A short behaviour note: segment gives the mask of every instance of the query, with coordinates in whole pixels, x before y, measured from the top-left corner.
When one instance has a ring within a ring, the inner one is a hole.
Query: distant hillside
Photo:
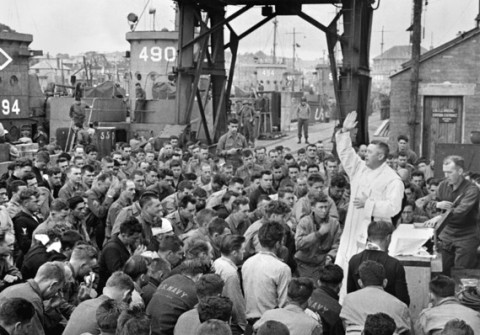
[[[273,62],[272,56],[267,55],[262,51],[258,51],[254,53],[250,52],[242,53],[237,54],[237,64],[251,64],[258,63],[256,64],[269,63]],[[314,69],[316,65],[324,62],[320,59],[310,60],[304,60],[300,58],[296,58],[296,68],[310,69],[310,68]],[[291,67],[293,62],[291,57],[277,57],[277,63],[287,65],[287,67]],[[231,59],[231,54],[228,50],[225,54],[226,61],[229,62]]]

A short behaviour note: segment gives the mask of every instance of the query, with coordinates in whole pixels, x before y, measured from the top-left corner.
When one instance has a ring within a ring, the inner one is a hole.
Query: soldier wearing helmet
[[[301,143],[302,129],[303,127],[303,131],[305,139],[305,143],[309,144],[308,139],[308,131],[309,121],[311,113],[311,110],[306,98],[307,97],[302,97],[301,102],[298,106],[296,110],[296,113],[298,125],[298,141],[299,145]]]
[[[249,100],[244,100],[243,105],[239,112],[239,124],[240,128],[239,131],[244,135],[246,139],[249,144],[254,145],[254,141],[253,124],[254,120],[255,112]]]

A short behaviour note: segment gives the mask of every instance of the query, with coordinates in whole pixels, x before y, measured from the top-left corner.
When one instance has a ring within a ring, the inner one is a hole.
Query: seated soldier
[[[148,305],[153,295],[162,281],[169,276],[171,270],[171,266],[169,262],[161,258],[155,258],[150,261],[148,266],[148,270],[147,274],[148,278],[148,283],[142,287],[142,293],[141,295],[146,305]]]
[[[121,271],[116,271],[109,277],[103,290],[103,294],[96,298],[82,301],[73,312],[65,328],[64,334],[75,335],[80,335],[85,333],[100,334],[96,318],[97,310],[105,301],[112,300],[118,303],[129,303],[131,300],[132,291],[134,290],[134,284],[131,278]]]
[[[168,214],[175,212],[178,208],[180,201],[187,195],[193,194],[194,188],[193,183],[186,180],[179,183],[178,186],[177,192],[170,195],[163,199],[161,203],[165,212]]]
[[[216,212],[217,216],[223,219],[225,219],[231,214],[232,210],[232,205],[235,200],[239,195],[230,191],[226,191],[223,195],[221,199],[221,204],[214,207],[213,208]]]
[[[150,316],[145,313],[143,309],[135,306],[135,307],[124,310],[120,316],[117,323],[117,335],[151,335],[151,320]]]
[[[1,230],[0,233],[0,291],[13,284],[19,283],[22,279],[22,275],[18,269],[13,265],[12,255],[14,248],[15,236],[11,231],[7,230]]]
[[[312,281],[310,279],[301,277],[299,278],[293,278],[288,285],[288,302],[286,306],[282,308],[278,308],[266,311],[258,321],[254,325],[255,330],[261,327],[263,323],[270,320],[279,321],[285,324],[290,331],[291,334],[303,334],[322,335],[322,327],[318,322],[304,312],[308,305],[308,301],[313,291],[314,286]]]
[[[378,313],[372,314],[367,316],[363,333],[365,335],[374,335],[378,334],[387,335],[395,335],[396,326],[395,321],[388,315],[384,313]]]
[[[120,315],[125,308],[125,305],[112,299],[109,299],[102,302],[98,307],[96,311],[96,321],[101,335],[115,335],[117,327],[117,321]],[[85,334],[94,335],[91,333],[83,333]]]
[[[211,297],[218,297],[222,294],[222,290],[224,286],[223,280],[217,274],[204,274],[195,285],[196,293],[199,302],[201,302]],[[176,335],[195,335],[197,327],[202,323],[199,316],[199,304],[197,304],[194,308],[182,314],[176,322],[173,334]]]
[[[324,265],[320,271],[319,279],[317,282],[317,286],[309,300],[309,309],[316,313],[320,316],[323,328],[323,334],[328,335],[343,335],[345,332],[340,316],[341,306],[339,302],[339,294],[342,283],[344,277],[342,268],[335,264]]]
[[[152,334],[156,335],[165,334],[173,334],[175,325],[179,317],[185,312],[191,309],[199,302],[196,293],[195,284],[208,269],[206,265],[198,260],[187,260],[182,265],[182,273],[177,275],[172,276],[165,280],[158,288],[147,307],[146,311],[152,318]]]
[[[429,284],[429,288],[432,307],[422,310],[415,325],[415,334],[422,335],[434,334],[443,330],[447,322],[456,318],[463,320],[477,332],[480,330],[480,313],[472,309],[462,305],[455,295],[455,281],[449,277],[443,275],[439,275],[431,280]]]
[[[229,226],[230,231],[234,234],[243,235],[251,224],[251,223],[248,217],[249,209],[249,200],[245,197],[239,197],[234,200],[232,204],[232,212],[225,220]]]
[[[368,315],[383,312],[389,315],[395,320],[396,326],[396,332],[399,334],[411,334],[411,325],[410,312],[407,305],[392,295],[384,291],[387,281],[384,267],[378,262],[367,260],[360,265],[359,272],[359,283],[362,288],[360,290],[347,294],[344,300],[340,316],[343,321],[347,334],[361,334]]]

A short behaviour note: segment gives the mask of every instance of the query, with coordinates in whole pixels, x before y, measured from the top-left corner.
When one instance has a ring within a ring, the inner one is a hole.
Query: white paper
[[[389,253],[391,257],[400,256],[422,256],[426,254],[422,252],[422,247],[427,241],[433,237],[434,232],[434,228],[415,228],[413,224],[400,224],[397,228],[393,233],[391,243],[389,247]]]
[[[42,245],[45,245],[50,241],[48,236],[45,234],[36,234],[35,236],[34,234],[34,239],[42,243]]]

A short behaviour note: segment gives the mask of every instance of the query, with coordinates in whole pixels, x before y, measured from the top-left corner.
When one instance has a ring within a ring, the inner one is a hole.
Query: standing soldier
[[[146,95],[145,91],[141,86],[141,84],[137,82],[135,85],[135,93],[136,99],[135,108],[135,112],[137,112],[145,110],[145,103]]]
[[[217,146],[217,154],[225,159],[227,165],[233,165],[235,172],[238,167],[242,165],[242,149],[247,147],[247,142],[244,136],[238,133],[238,128],[239,122],[235,119],[230,119],[228,127],[228,132],[220,137]]]
[[[85,103],[81,101],[82,96],[82,92],[81,83],[77,83],[75,90],[75,102],[71,105],[69,113],[72,123],[72,130],[74,133],[72,140],[73,142],[76,136],[76,143],[80,144],[84,144],[88,143],[88,133],[84,129],[84,125],[86,117],[86,110],[88,107]]]
[[[480,240],[477,230],[477,222],[480,192],[477,186],[464,178],[465,162],[461,156],[447,156],[443,161],[443,171],[446,178],[439,184],[435,198],[436,202],[431,203],[432,207],[450,214],[438,215],[426,222],[428,226],[434,226],[438,223],[440,219],[444,219],[443,230],[437,232],[439,240],[439,247],[442,257],[442,268],[444,274],[450,276],[450,272],[453,267],[457,268],[470,269],[476,268],[478,261],[477,250],[480,244]]]
[[[241,133],[246,137],[247,143],[254,145],[254,141],[253,124],[255,112],[251,104],[248,100],[244,100],[243,105],[239,112],[240,128]]]
[[[309,122],[311,111],[310,107],[307,101],[306,97],[302,97],[301,100],[301,104],[297,107],[296,112],[297,119],[298,125],[298,141],[299,145],[301,143],[301,139],[302,129],[303,128],[305,140],[305,143],[309,144],[308,139],[308,130]]]

